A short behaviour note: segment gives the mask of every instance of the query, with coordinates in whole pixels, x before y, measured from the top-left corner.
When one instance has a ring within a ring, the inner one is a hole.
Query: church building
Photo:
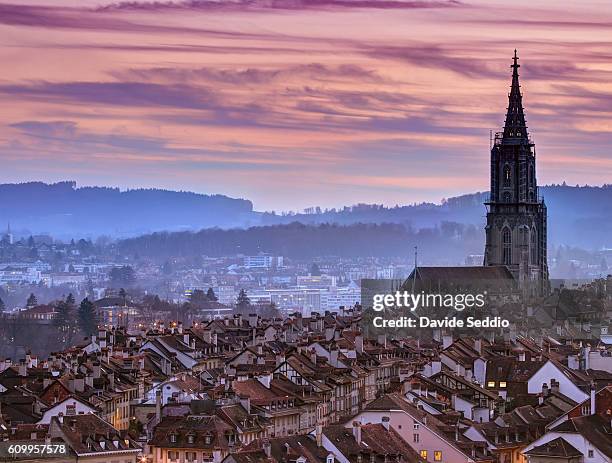
[[[520,89],[518,56],[515,49],[512,67],[512,81],[504,129],[496,134],[491,151],[490,196],[487,206],[486,242],[484,260],[484,266],[506,266],[522,288],[530,287],[540,293],[546,290],[548,281],[547,252],[547,225],[546,207],[544,201],[538,194],[535,145],[528,135]]]
[[[507,288],[511,285],[525,295],[534,296],[546,295],[548,288],[547,241],[547,217],[545,202],[538,194],[535,145],[528,135],[520,90],[518,57],[515,49],[512,67],[512,80],[505,123],[503,131],[496,134],[491,150],[490,194],[489,199],[485,204],[487,208],[486,239],[484,259],[484,265],[479,267],[416,267],[402,286],[403,290],[415,289],[415,284],[422,288],[433,288],[455,282],[457,287],[464,287],[469,283],[487,287],[491,285]]]

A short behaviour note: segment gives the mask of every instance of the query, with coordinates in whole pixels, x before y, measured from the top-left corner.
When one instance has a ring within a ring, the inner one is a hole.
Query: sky
[[[124,188],[157,187],[252,199],[256,210],[298,210],[311,206],[334,207],[359,203],[412,204],[488,189],[490,131],[499,131],[504,121],[514,48],[518,48],[521,82],[529,131],[536,144],[539,183],[597,184],[612,183],[612,8],[608,0],[572,2],[533,0],[273,0],[117,2],[82,0],[0,2],[0,182],[76,180],[79,185],[106,185]]]

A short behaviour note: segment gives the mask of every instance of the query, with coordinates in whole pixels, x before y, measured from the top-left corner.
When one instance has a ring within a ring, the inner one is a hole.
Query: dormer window
[[[188,435],[187,437],[187,441],[189,444],[193,444],[195,439],[193,435]]]
[[[212,436],[210,435],[206,435],[205,438],[205,443],[206,445],[210,445],[212,442]]]
[[[177,441],[177,435],[173,433],[173,434],[170,435],[170,442],[172,443],[176,443]]]

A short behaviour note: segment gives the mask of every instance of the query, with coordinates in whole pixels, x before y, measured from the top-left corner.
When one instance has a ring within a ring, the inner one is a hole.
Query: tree
[[[124,306],[128,304],[126,304],[127,300],[127,291],[123,288],[122,287],[119,291],[119,295],[123,300]]]
[[[218,299],[212,287],[209,287],[206,294],[206,298],[210,301],[216,302]]]
[[[237,300],[236,307],[239,312],[245,312],[250,306],[250,300],[245,290],[241,289],[237,298]]]
[[[191,292],[189,299],[189,302],[193,305],[197,305],[205,303],[207,301],[207,297],[203,290],[199,289],[196,289]]]
[[[114,267],[110,272],[109,276],[112,283],[116,285],[120,285],[129,286],[136,282],[136,278],[134,269],[130,266],[124,266],[122,267]]]
[[[6,310],[6,306],[3,300],[0,297],[0,313],[4,312]]]
[[[78,320],[79,326],[82,332],[89,336],[95,334],[97,330],[98,320],[96,309],[94,305],[87,297],[81,301],[78,311]]]
[[[31,293],[27,300],[26,305],[27,307],[31,307],[30,308],[38,305],[38,302],[36,296],[32,293]]]
[[[165,275],[171,275],[173,271],[172,266],[172,264],[167,259],[162,266],[162,273]]]
[[[317,263],[312,263],[309,272],[311,276],[321,276],[321,272],[319,266],[318,267]]]
[[[66,300],[58,302],[55,307],[56,313],[53,323],[57,328],[61,338],[61,340],[64,345],[71,344],[72,340],[74,320],[74,297],[70,293],[66,299]]]

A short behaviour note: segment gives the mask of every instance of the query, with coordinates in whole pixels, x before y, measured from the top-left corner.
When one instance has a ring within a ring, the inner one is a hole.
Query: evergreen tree
[[[32,293],[31,293],[27,300],[26,305],[28,307],[33,307],[39,304],[38,303],[36,296]]]
[[[206,298],[210,301],[216,302],[218,299],[212,287],[209,287],[206,294]]]
[[[202,304],[207,301],[207,297],[203,290],[197,289],[196,289],[191,292],[191,294],[189,298],[190,303],[194,305]]]
[[[237,300],[236,307],[239,312],[245,312],[250,306],[250,300],[245,290],[241,289],[238,296]]]
[[[321,272],[319,267],[317,263],[312,263],[310,267],[310,268],[309,272],[311,276],[321,276]]]
[[[173,271],[172,266],[172,264],[168,260],[164,262],[164,263],[161,270],[164,275],[171,275]]]
[[[57,328],[61,341],[64,345],[69,344],[72,342],[74,315],[74,299],[71,294],[64,301],[60,301],[55,305],[56,313],[53,323]]]
[[[117,285],[122,285],[129,286],[135,283],[136,277],[134,269],[130,266],[125,266],[121,267],[114,267],[110,272],[109,276],[113,284]]]
[[[93,303],[87,298],[86,298],[81,301],[78,311],[78,320],[79,326],[82,332],[89,336],[96,333],[98,323],[98,319],[96,309]]]

